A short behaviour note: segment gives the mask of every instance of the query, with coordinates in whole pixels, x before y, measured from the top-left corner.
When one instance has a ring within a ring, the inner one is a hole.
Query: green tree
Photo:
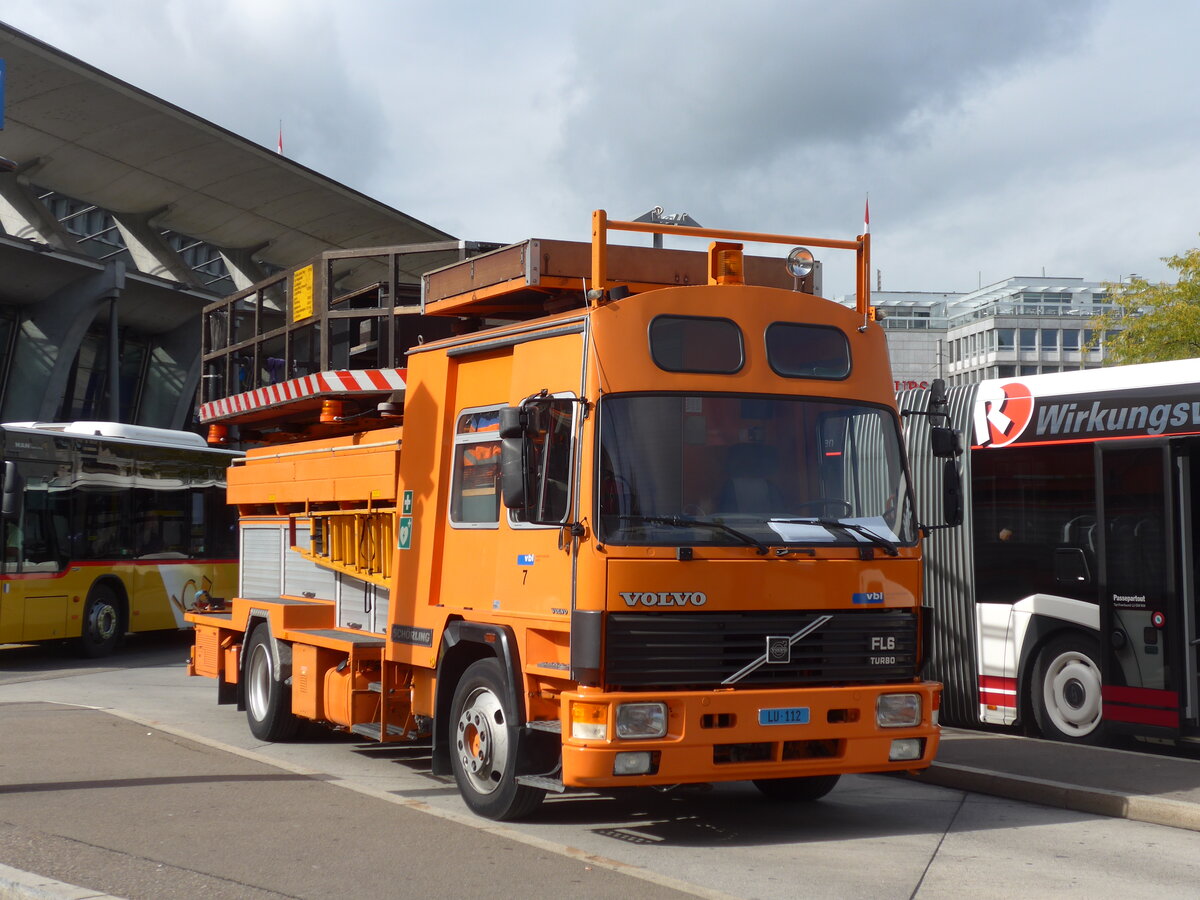
[[[1161,258],[1179,276],[1176,284],[1153,284],[1136,276],[1126,283],[1104,285],[1113,303],[1112,309],[1092,321],[1098,338],[1103,331],[1120,330],[1106,344],[1106,364],[1123,364],[1153,362],[1200,357],[1200,248],[1194,248],[1183,254]]]

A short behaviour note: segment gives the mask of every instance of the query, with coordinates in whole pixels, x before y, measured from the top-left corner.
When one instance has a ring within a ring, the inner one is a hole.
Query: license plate
[[[758,710],[758,720],[760,726],[806,724],[810,723],[810,709],[806,707],[791,707],[789,708],[766,708]]]

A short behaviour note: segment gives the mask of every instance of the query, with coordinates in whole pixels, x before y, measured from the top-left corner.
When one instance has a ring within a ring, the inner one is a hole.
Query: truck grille
[[[911,611],[874,610],[833,612],[659,613],[614,613],[607,616],[605,650],[605,682],[615,687],[701,687],[718,685],[766,653],[768,637],[791,637],[825,614],[831,619],[790,647],[790,661],[766,663],[745,675],[736,684],[757,686],[828,685],[906,682],[916,676],[917,618]]]

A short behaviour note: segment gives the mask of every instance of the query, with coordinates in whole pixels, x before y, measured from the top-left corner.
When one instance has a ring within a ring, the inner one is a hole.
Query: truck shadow
[[[964,830],[1013,828],[1013,816],[997,810],[984,815],[961,816],[966,800],[962,791],[920,784],[904,778],[882,775],[845,776],[832,793],[817,802],[779,802],[764,798],[750,782],[683,786],[663,791],[648,787],[609,791],[573,791],[549,795],[541,807],[527,819],[503,825],[550,839],[563,827],[583,827],[602,839],[633,845],[690,847],[765,846],[937,834],[960,827]],[[427,780],[429,787],[396,791],[397,798],[432,801],[457,795],[453,777],[432,775],[429,745],[363,744],[355,736],[337,735],[331,739],[346,742],[357,753],[381,763],[392,762]],[[1015,814],[1022,820],[1035,816],[1040,824],[1059,824],[1083,821],[1093,817],[1067,810],[1016,805],[1028,811]],[[1004,800],[977,795],[965,795],[973,805],[1012,804]]]

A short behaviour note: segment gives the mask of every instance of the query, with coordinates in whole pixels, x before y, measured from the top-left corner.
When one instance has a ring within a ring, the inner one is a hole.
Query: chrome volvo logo
[[[702,606],[707,603],[707,595],[703,592],[627,592],[621,591],[620,595],[628,607],[632,608],[641,605],[651,607],[667,607]]]
[[[791,638],[787,636],[766,636],[766,664],[785,664],[791,662]]]

